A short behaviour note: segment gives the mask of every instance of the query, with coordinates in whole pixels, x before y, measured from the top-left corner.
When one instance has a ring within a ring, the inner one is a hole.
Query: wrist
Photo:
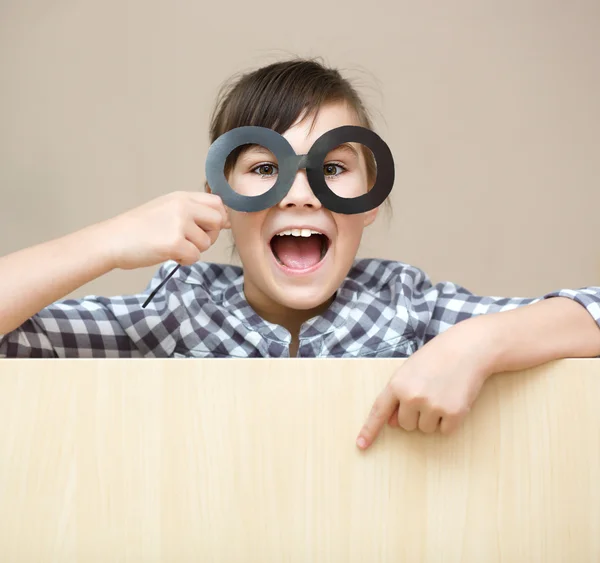
[[[501,317],[497,315],[480,315],[461,322],[451,329],[458,332],[468,348],[468,352],[483,380],[496,373],[502,371],[502,360],[508,347],[506,326]]]
[[[494,373],[499,373],[511,370],[511,355],[520,336],[514,325],[513,318],[508,310],[508,312],[497,313],[482,315],[473,319],[478,321],[477,324],[482,337],[486,351],[487,359],[487,368],[490,372],[490,375]]]
[[[97,275],[102,275],[116,269],[116,258],[110,247],[108,234],[110,230],[109,222],[104,221],[103,222],[91,225],[71,235],[73,238],[77,253],[85,258],[91,270],[95,271]]]

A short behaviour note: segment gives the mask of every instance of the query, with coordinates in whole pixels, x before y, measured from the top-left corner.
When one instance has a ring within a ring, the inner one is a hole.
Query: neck
[[[246,298],[249,304],[260,317],[269,322],[281,326],[290,332],[292,339],[297,340],[302,324],[312,318],[321,314],[328,309],[335,297],[333,296],[325,302],[318,306],[310,309],[292,309],[270,301],[258,295],[252,295],[252,292],[245,290]]]

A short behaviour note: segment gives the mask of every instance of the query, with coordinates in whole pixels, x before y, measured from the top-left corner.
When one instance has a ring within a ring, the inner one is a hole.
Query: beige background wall
[[[392,221],[382,216],[365,237],[360,255],[403,260],[425,269],[435,280],[450,279],[480,293],[499,295],[535,295],[560,287],[600,285],[600,253],[596,228],[600,202],[600,2],[497,1],[413,2],[316,1],[284,2],[162,0],[0,0],[0,255],[79,229],[170,191],[201,189],[209,116],[218,86],[232,74],[292,54],[323,57],[356,80],[375,114],[378,130],[392,148],[398,168]],[[119,294],[142,290],[154,269],[132,272],[113,272],[76,293]],[[205,259],[229,262],[229,237],[223,235]]]

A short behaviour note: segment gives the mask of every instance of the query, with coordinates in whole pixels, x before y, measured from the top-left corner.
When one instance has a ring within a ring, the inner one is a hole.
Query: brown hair
[[[302,59],[298,58],[271,64],[240,76],[235,76],[220,89],[216,105],[211,117],[209,137],[211,144],[220,136],[232,129],[244,126],[259,126],[272,129],[281,134],[288,130],[301,115],[317,115],[321,106],[328,102],[344,101],[352,107],[356,113],[360,125],[369,129],[373,129],[371,120],[363,103],[355,89],[347,79],[343,78],[337,69],[329,68],[314,59]],[[376,174],[376,165],[372,153],[365,147],[368,177],[374,181]],[[232,152],[226,162],[225,173],[230,170],[244,147],[240,147]],[[389,198],[385,202],[389,207]]]

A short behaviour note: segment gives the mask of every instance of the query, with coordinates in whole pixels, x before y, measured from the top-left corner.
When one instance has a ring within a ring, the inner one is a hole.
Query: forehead
[[[320,107],[318,114],[301,115],[297,121],[286,131],[282,135],[291,145],[297,154],[303,154],[307,153],[316,140],[325,133],[333,129],[346,125],[361,125],[355,111],[347,104],[343,102],[331,102]]]

